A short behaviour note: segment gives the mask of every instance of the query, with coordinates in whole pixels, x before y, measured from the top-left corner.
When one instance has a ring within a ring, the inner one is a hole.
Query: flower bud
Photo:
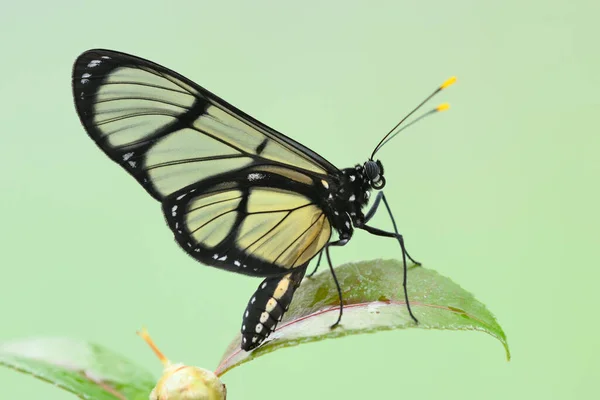
[[[152,349],[163,364],[164,368],[163,374],[149,396],[149,400],[226,400],[226,387],[213,372],[199,367],[185,365],[180,363],[172,364],[157,347],[144,327],[138,334]]]

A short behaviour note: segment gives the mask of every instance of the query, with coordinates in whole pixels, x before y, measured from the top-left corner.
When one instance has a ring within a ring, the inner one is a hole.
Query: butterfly
[[[340,298],[339,316],[333,327],[339,325],[343,312],[342,293],[331,262],[330,248],[345,245],[352,237],[355,229],[397,240],[401,247],[404,264],[404,290],[408,311],[415,322],[406,291],[406,257],[418,264],[407,252],[382,189],[386,183],[382,162],[373,158],[378,150],[402,130],[396,128],[435,94],[454,83],[454,77],[445,82],[393,128],[378,144],[367,161],[349,168],[339,169],[312,150],[258,121],[182,75],[153,62],[117,51],[97,49],[84,52],[75,61],[72,72],[72,90],[76,111],[87,134],[103,152],[138,181],[148,194],[161,203],[166,221],[180,247],[202,264],[245,275],[265,278],[249,301],[243,316],[241,347],[245,352],[256,348],[273,332],[290,305],[293,295],[306,273],[309,262],[318,255],[317,270],[324,252]],[[394,231],[390,232],[368,225],[382,201],[393,222]],[[363,212],[373,190],[378,192],[368,212]],[[406,127],[429,114],[447,109],[444,104],[419,117]]]

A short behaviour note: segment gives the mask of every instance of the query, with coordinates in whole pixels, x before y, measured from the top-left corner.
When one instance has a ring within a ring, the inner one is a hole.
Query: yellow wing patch
[[[331,229],[328,221],[322,210],[305,197],[296,193],[278,189],[261,188],[250,191],[248,211],[249,215],[245,219],[239,231],[237,241],[242,249],[248,254],[283,268],[294,268],[311,259],[328,241],[331,233]]]

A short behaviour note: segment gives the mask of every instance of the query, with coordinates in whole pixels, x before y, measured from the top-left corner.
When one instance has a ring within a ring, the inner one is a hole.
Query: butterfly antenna
[[[405,121],[418,110],[433,97],[441,91],[445,89],[450,86],[456,82],[457,78],[453,76],[454,77],[449,78],[432,93],[427,97],[416,107],[396,124],[381,140],[375,148],[370,158],[372,160],[374,157],[376,152],[382,147],[384,143],[391,139],[390,135]],[[444,105],[442,105],[426,114],[414,121],[415,122],[434,112],[443,111],[449,107],[443,108],[445,109],[437,110]]]
[[[417,118],[396,131],[383,142],[380,144],[379,148],[383,147],[385,144],[391,140],[398,134],[409,127],[426,117],[436,113],[445,111],[449,109],[450,105],[447,103],[443,103],[435,108],[423,114]]]

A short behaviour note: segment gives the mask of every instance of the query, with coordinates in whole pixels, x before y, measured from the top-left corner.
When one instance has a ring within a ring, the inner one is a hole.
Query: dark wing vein
[[[293,214],[293,212],[305,207],[315,205],[311,203],[288,210],[287,214],[277,223],[270,229],[256,240],[249,246],[248,246],[243,250],[246,250],[254,244],[260,240],[266,237],[266,239],[252,251],[252,254],[256,252],[264,246],[268,244],[277,237],[274,235],[268,235],[274,230],[278,228],[289,216]],[[254,212],[257,214],[265,212]],[[274,211],[270,211],[268,212],[275,213]],[[283,212],[286,210],[284,210],[279,212]]]
[[[295,264],[304,254],[312,245],[316,240],[320,238],[320,234],[317,234],[311,241],[309,245],[305,246],[303,251],[297,256],[292,265],[296,265]],[[320,230],[318,231],[322,230],[325,220],[325,214],[322,213],[320,217],[317,220],[317,221],[322,219],[321,226]]]
[[[266,236],[275,229],[286,219],[292,214],[292,211],[288,211],[285,216],[270,229],[265,233],[243,249],[243,252],[245,252],[251,247]],[[261,244],[252,252],[256,252],[259,249],[266,243],[271,239],[266,239],[268,240]],[[272,240],[272,235],[271,238]]]
[[[102,100],[95,102],[95,104],[106,103],[115,102],[113,101],[134,100],[147,101],[169,105],[186,110],[188,109],[188,107],[177,103],[149,97],[133,96],[124,96],[122,97],[116,97]]]
[[[277,262],[278,259],[295,243],[301,238],[302,238],[304,234],[310,230],[321,218],[322,214],[314,222],[310,224],[308,228],[307,228],[292,241],[290,243],[273,261],[273,262]],[[295,260],[296,262],[298,258],[297,257],[294,261],[295,264]],[[316,235],[317,238],[320,235]]]
[[[243,196],[237,196],[239,197],[235,197],[221,200],[212,202],[198,207],[192,208],[187,211],[187,214],[201,209],[213,205],[230,201],[236,200],[245,197]]]
[[[158,89],[186,95],[194,97],[194,95],[188,91],[182,88],[182,91],[167,87],[155,84],[150,84],[142,82],[132,81],[121,81],[117,82],[107,82],[102,85],[125,85],[140,86],[144,86],[150,88]],[[182,87],[174,82],[169,80],[172,83],[180,87]],[[149,70],[145,72],[150,72]],[[135,67],[130,67],[133,68]],[[99,79],[101,78],[96,78]]]
[[[162,112],[158,112],[154,111],[139,111],[135,113],[130,113],[125,115],[114,117],[107,119],[94,123],[98,126],[101,126],[105,124],[124,120],[138,117],[146,115],[161,115],[166,116],[177,117],[178,113],[174,113],[169,110],[163,110]],[[130,146],[131,145],[142,143],[144,141],[139,141],[137,142],[131,142]],[[142,122],[137,125],[141,125],[144,123]],[[145,140],[148,141],[151,137]],[[105,137],[106,135],[102,135]],[[104,112],[107,113],[107,111]]]
[[[215,216],[208,221],[203,224],[197,228],[190,232],[193,234],[197,232],[207,225],[214,221],[214,220],[218,219],[227,214],[232,212],[236,212],[238,211],[236,207],[235,209],[229,210]]]
[[[287,211],[292,212],[297,210],[308,206],[315,205],[313,202],[292,208],[286,209],[277,209],[261,211],[247,212],[248,215],[261,214],[276,213],[281,212],[285,212]]]
[[[230,154],[232,155],[227,155],[211,156],[192,158],[175,160],[167,162],[159,163],[153,165],[144,169],[149,170],[157,169],[162,167],[166,167],[183,164],[197,162],[210,161],[226,159],[239,158],[246,158],[246,156],[241,154]]]

